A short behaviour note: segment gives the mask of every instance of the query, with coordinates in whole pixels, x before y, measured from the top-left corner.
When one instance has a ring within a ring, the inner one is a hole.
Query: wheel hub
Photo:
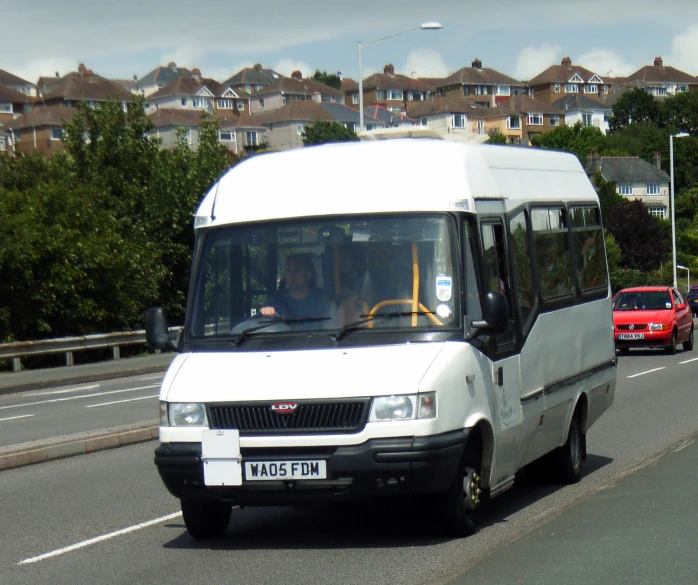
[[[474,469],[470,467],[466,467],[463,481],[464,501],[466,509],[473,510],[481,503],[479,497],[481,493],[480,484],[480,477]]]

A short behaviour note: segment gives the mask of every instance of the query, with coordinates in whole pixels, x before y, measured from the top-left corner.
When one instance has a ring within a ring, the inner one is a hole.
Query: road
[[[620,357],[616,403],[589,432],[585,475],[580,483],[562,488],[528,481],[524,473],[514,489],[493,501],[484,514],[481,531],[468,539],[446,540],[433,535],[428,522],[407,502],[396,501],[386,505],[308,511],[288,508],[235,510],[226,538],[215,544],[198,544],[186,534],[176,500],[163,489],[152,461],[153,442],[0,472],[0,582],[20,585],[39,583],[239,583],[416,584],[472,582],[471,575],[486,583],[587,583],[572,577],[599,564],[602,558],[615,562],[590,524],[581,521],[596,511],[598,521],[622,539],[626,531],[635,548],[625,545],[619,569],[633,562],[640,567],[657,545],[650,533],[644,540],[632,531],[635,524],[618,516],[622,507],[598,504],[580,518],[579,514],[609,491],[601,491],[652,457],[698,431],[698,398],[694,381],[698,371],[698,352],[679,352],[675,357],[647,351]],[[641,480],[657,466],[641,469],[621,480],[620,487],[633,480],[649,494],[666,493],[667,503],[691,515],[682,522],[656,522],[657,530],[664,538],[698,520],[695,503],[681,503],[681,496],[695,493],[695,474],[678,472],[688,464],[672,458],[696,456],[696,448],[691,446],[656,461],[656,466],[665,465],[674,474],[663,491],[663,474]],[[573,559],[565,563],[553,555],[567,543],[571,549],[606,552],[605,556],[587,554],[583,567]],[[656,496],[635,512],[645,529],[649,504],[663,499]],[[689,567],[671,583],[696,583]],[[511,567],[521,567],[527,578],[506,581]],[[595,541],[580,533],[574,541],[574,522],[589,530]],[[677,546],[675,555],[684,554],[685,540],[667,540]],[[566,522],[560,532],[554,533],[555,522]],[[564,543],[554,534],[565,534]],[[646,577],[658,578],[648,569]]]

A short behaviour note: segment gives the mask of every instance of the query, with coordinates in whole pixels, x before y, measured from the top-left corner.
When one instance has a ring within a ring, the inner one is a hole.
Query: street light
[[[670,186],[670,196],[672,232],[672,243],[673,287],[677,289],[677,279],[676,236],[675,218],[674,169],[673,144],[673,138],[679,138],[689,136],[689,134],[685,132],[670,135],[670,177],[671,181]]]
[[[362,47],[372,44],[403,34],[417,30],[437,30],[442,28],[441,24],[437,22],[426,22],[417,27],[403,31],[364,43],[358,41],[358,61],[359,105],[360,120],[359,125],[359,131],[363,133],[364,127],[363,89],[362,70]]]
[[[690,272],[689,268],[686,267],[681,265],[677,265],[678,270],[679,269],[686,270],[687,272],[687,287],[686,292],[690,291]]]

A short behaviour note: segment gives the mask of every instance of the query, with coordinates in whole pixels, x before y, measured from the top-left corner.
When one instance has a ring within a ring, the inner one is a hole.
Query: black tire
[[[628,354],[629,352],[629,348],[627,347],[622,347],[618,349],[621,354]]]
[[[482,448],[479,440],[471,440],[466,446],[462,459],[452,485],[446,493],[436,496],[437,512],[440,527],[448,537],[462,537],[471,535],[476,531],[478,518],[483,494],[480,489],[481,475]]]
[[[213,500],[184,499],[180,501],[184,522],[188,532],[194,539],[211,539],[221,537],[226,531],[230,520],[232,508],[232,504]]]
[[[586,454],[586,437],[581,431],[580,421],[576,412],[571,421],[566,443],[562,446],[553,451],[550,455],[550,470],[555,481],[565,484],[572,484],[578,482],[582,474],[583,461]]]
[[[692,327],[688,340],[687,341],[683,343],[683,350],[686,351],[692,351],[694,346],[694,331]]]
[[[669,344],[665,349],[666,353],[670,354],[671,355],[675,355],[677,351],[677,332],[678,331],[674,330],[671,337]]]

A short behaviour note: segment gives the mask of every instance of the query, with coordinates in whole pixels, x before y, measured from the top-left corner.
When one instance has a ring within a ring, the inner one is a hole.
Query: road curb
[[[53,438],[40,441],[34,441],[0,448],[0,471],[72,456],[81,455],[157,439],[159,435],[159,428],[157,423],[153,421],[144,422]]]

